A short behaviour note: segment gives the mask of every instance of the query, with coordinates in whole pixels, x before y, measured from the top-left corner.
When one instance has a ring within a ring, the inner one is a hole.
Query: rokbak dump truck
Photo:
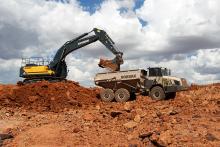
[[[150,95],[151,99],[161,100],[167,98],[173,98],[176,96],[176,92],[184,90],[186,90],[188,86],[186,80],[183,78],[179,78],[172,76],[170,70],[166,68],[159,67],[156,67],[152,68],[148,68],[148,70],[147,71],[143,69],[131,70],[111,72],[103,73],[97,73],[94,79],[96,85],[101,87],[103,88],[100,94],[101,99],[104,101],[110,102],[114,100],[114,99],[118,102],[124,102],[130,99],[131,94],[139,93],[144,94],[144,93]]]

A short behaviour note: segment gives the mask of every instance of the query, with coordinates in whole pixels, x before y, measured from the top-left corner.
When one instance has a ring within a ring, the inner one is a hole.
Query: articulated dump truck
[[[96,74],[94,81],[96,85],[101,87],[103,88],[100,94],[100,96],[103,101],[110,102],[114,100],[118,102],[124,102],[129,100],[131,95],[138,93],[145,94],[149,95],[152,99],[159,100],[165,99],[168,98],[175,98],[176,94],[176,92],[186,90],[188,87],[186,80],[183,78],[179,78],[171,76],[171,73],[169,69],[165,68],[157,67],[153,67],[155,68],[148,68],[148,70],[140,69],[134,70],[118,71],[114,72],[100,73]]]

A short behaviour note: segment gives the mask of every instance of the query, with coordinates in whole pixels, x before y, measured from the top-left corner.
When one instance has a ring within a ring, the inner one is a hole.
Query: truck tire
[[[166,99],[174,99],[176,96],[176,92],[170,92],[166,94]]]
[[[160,86],[156,86],[152,88],[150,92],[150,97],[155,100],[161,100],[165,99],[166,96],[164,91],[163,88],[160,87]]]
[[[114,91],[111,89],[103,89],[100,93],[101,100],[106,102],[110,102],[114,100]]]
[[[115,100],[118,102],[125,102],[130,98],[130,94],[128,90],[123,88],[118,89],[115,93]]]

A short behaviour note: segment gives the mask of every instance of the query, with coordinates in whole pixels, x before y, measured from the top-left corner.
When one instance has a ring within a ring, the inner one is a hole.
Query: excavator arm
[[[116,70],[116,71],[120,70],[120,65],[123,64],[123,59],[122,57],[123,53],[118,50],[115,46],[115,44],[113,41],[104,30],[100,30],[96,28],[93,29],[93,30],[87,33],[85,33],[72,40],[66,42],[57,52],[54,57],[52,61],[49,65],[49,68],[55,71],[57,77],[65,77],[67,76],[67,72],[65,60],[65,57],[72,52],[83,47],[99,40],[104,46],[116,56],[113,60],[108,60],[113,64],[115,68],[112,68],[112,66],[109,66],[105,64],[102,65],[100,62],[99,66],[104,68],[108,67],[113,69],[111,70]],[[91,33],[93,32],[96,34],[88,36]]]
[[[100,59],[99,66],[103,68],[109,68],[114,71],[119,71],[120,69],[120,65],[123,64],[123,57],[122,59],[123,53],[119,51],[115,45],[114,41],[112,40],[104,30],[100,30],[95,28],[92,30],[95,32],[96,36],[99,36],[99,41],[106,46],[106,48],[110,50],[115,56],[116,57],[112,60],[106,60]]]

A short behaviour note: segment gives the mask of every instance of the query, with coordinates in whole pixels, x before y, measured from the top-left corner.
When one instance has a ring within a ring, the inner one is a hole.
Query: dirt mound
[[[61,94],[57,93],[57,108],[64,108],[59,110],[64,110],[57,113],[51,111],[39,112],[26,110],[28,103],[32,110],[36,104],[45,104],[38,99],[31,103],[29,99],[25,106],[25,110],[20,107],[6,107],[0,105],[0,132],[13,134],[14,139],[10,139],[4,140],[3,147],[19,146],[17,147],[30,146],[117,146],[195,146],[214,147],[220,146],[220,84],[215,84],[192,87],[190,90],[177,93],[177,98],[160,101],[153,100],[146,96],[137,95],[136,99],[125,103],[119,103],[115,102],[107,103],[99,101],[95,98],[85,99],[82,94],[76,99],[82,106],[77,106],[66,103],[68,109],[59,104],[59,96],[63,95],[65,100],[68,100],[66,92],[72,85],[75,89],[70,90],[76,92],[77,86],[79,89],[83,88],[83,93],[90,92],[96,93],[96,89],[86,89],[81,87],[76,83],[41,83],[37,83],[38,90],[44,91],[44,88],[50,91],[50,88],[56,85]],[[13,85],[8,85],[8,92],[14,94],[21,88]],[[37,95],[34,91],[34,84],[22,87],[31,90]],[[49,106],[54,106],[51,101]],[[16,103],[11,101],[14,106]],[[49,84],[50,87],[45,87]],[[61,91],[62,87],[65,90]],[[5,103],[6,106],[9,104]],[[43,99],[40,95],[39,97]]]
[[[42,82],[34,83],[21,86],[9,85],[1,85],[0,88],[0,105],[4,106],[15,107],[22,107],[26,109],[31,109],[39,111],[59,111],[65,109],[63,108],[81,107],[84,105],[94,103],[97,101],[97,90],[95,89],[84,88],[77,83],[72,81],[52,83],[46,82],[48,81],[44,81]]]

